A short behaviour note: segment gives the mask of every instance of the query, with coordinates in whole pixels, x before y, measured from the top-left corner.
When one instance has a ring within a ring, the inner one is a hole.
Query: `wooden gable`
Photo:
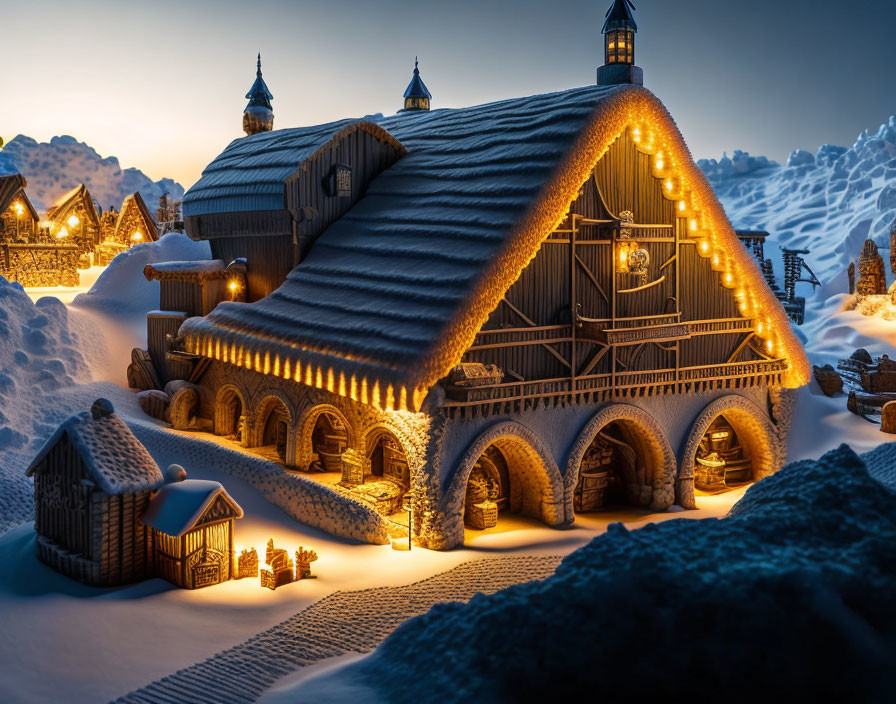
[[[636,381],[650,384],[650,378],[638,372],[659,373],[687,369],[689,373],[712,376],[712,368],[745,363],[744,374],[751,374],[751,364],[774,361],[755,338],[760,321],[742,315],[734,286],[726,285],[725,272],[713,268],[713,260],[699,255],[697,240],[691,237],[689,221],[667,194],[668,183],[655,175],[651,156],[638,150],[628,131],[619,136],[596,164],[560,225],[549,235],[481,329],[473,345],[464,354],[463,361],[497,365],[504,373],[504,384],[584,378],[595,384],[603,376],[610,387]],[[634,216],[629,238],[649,253],[649,262],[640,278],[617,271],[619,219],[626,210]]]
[[[136,243],[159,240],[158,229],[139,192],[135,192],[124,200],[116,222],[113,236],[116,242],[129,246]]]
[[[197,520],[192,529],[225,521],[240,517],[241,513],[238,507],[229,500],[226,495],[222,493],[215,498],[203,512]]]

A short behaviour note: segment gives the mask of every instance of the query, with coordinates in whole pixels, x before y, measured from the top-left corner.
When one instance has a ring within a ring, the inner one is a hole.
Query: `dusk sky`
[[[7,140],[21,132],[42,141],[67,133],[155,178],[172,177],[189,187],[205,165],[241,132],[241,114],[254,76],[256,51],[262,51],[264,77],[274,95],[275,128],[313,124],[349,116],[396,112],[418,54],[422,76],[434,96],[433,107],[455,107],[594,83],[603,55],[600,31],[609,0],[521,0],[516,2],[397,0],[294,0],[193,0],[141,2],[36,0],[28,4],[0,0],[5,69],[0,106],[0,136]],[[896,111],[896,3],[891,0],[749,0],[637,0],[637,63],[645,70],[645,82],[670,108],[696,158],[717,156],[737,148],[783,160],[794,147],[814,150],[822,143],[850,145],[863,128],[875,129]]]

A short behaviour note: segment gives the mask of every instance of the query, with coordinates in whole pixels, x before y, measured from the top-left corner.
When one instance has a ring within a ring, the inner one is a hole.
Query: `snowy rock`
[[[796,150],[791,153],[786,163],[786,168],[792,168],[809,165],[815,165],[815,156],[811,153],[805,150]]]
[[[672,520],[631,531],[619,524],[563,560],[553,577],[515,586],[490,596],[476,596],[467,604],[441,604],[398,629],[370,657],[317,681],[315,691],[328,691],[349,680],[370,688],[368,699],[400,703],[490,701],[576,701],[583,692],[599,692],[605,701],[648,701],[660,692],[671,701],[762,701],[771,690],[779,700],[889,701],[896,679],[892,664],[896,634],[896,497],[871,477],[861,459],[844,445],[815,462],[798,462],[752,486],[726,519]],[[292,692],[294,701],[306,701],[301,685]]]

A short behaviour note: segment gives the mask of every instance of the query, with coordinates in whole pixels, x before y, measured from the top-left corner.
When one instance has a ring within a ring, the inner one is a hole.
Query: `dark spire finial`
[[[419,64],[419,57],[415,55],[415,62],[412,79],[404,94],[404,107],[403,111],[416,110],[430,110],[431,95],[420,77]]]
[[[260,53],[259,51],[257,58],[257,76],[261,76],[262,75],[261,68],[261,60]]]
[[[246,97],[249,101],[243,115],[243,130],[250,135],[271,130],[273,123],[273,113],[271,103],[273,97],[262,77],[260,51],[257,56],[257,69],[256,78]]]

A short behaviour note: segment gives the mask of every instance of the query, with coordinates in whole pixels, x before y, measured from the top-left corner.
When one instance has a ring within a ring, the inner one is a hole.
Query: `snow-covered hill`
[[[858,256],[863,240],[870,236],[883,248],[889,248],[889,230],[896,220],[896,119],[894,115],[874,133],[864,131],[851,148],[823,145],[815,154],[802,150],[794,151],[783,166],[764,157],[753,157],[741,151],[734,152],[733,158],[701,160],[699,164],[720,198],[733,225],[740,229],[766,229],[772,236],[766,255],[779,264],[774,244],[811,249],[807,261],[824,284],[817,297],[823,299],[846,290],[846,268],[850,260]]]
[[[49,143],[40,143],[29,137],[19,134],[0,150],[0,175],[7,173],[22,173],[28,181],[28,194],[37,209],[42,212],[62,195],[79,184],[84,182],[103,210],[112,207],[119,208],[126,195],[139,191],[150,209],[154,210],[160,196],[166,192],[177,201],[183,197],[184,187],[168,178],[154,182],[137,168],[122,169],[116,157],[102,157],[90,146],[70,136],[54,136]]]

